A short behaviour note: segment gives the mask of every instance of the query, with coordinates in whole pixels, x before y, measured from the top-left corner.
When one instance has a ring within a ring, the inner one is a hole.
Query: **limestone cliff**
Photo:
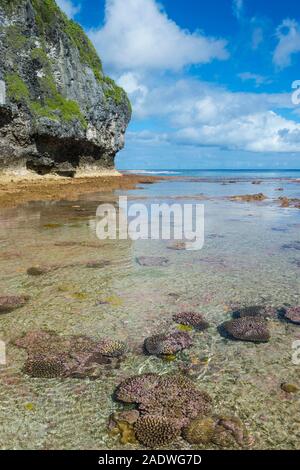
[[[76,170],[87,166],[112,167],[115,154],[124,146],[124,135],[131,116],[131,107],[125,92],[103,73],[101,62],[93,46],[79,25],[65,16],[53,0],[0,0],[0,168],[28,168],[43,174],[51,172],[72,176]]]

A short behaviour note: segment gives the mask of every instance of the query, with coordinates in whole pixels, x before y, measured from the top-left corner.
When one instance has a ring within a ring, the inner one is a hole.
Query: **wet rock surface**
[[[119,367],[120,361],[126,350],[126,346],[123,343],[109,339],[104,339],[97,341],[85,336],[60,336],[54,332],[41,330],[38,330],[27,333],[22,337],[15,340],[14,344],[18,347],[26,350],[28,357],[23,368],[23,372],[33,377],[42,378],[67,377],[80,378],[88,378],[95,379],[102,376],[106,369]]]

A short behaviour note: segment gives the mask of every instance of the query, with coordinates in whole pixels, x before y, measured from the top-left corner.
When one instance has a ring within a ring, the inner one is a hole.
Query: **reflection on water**
[[[254,448],[299,448],[300,411],[298,394],[290,394],[280,389],[283,382],[300,385],[300,365],[292,364],[292,342],[300,338],[300,326],[277,320],[268,320],[272,338],[269,343],[257,344],[227,340],[219,335],[216,327],[229,318],[232,306],[263,304],[272,306],[299,305],[299,276],[300,254],[294,242],[300,240],[300,210],[280,208],[272,199],[278,197],[277,187],[283,187],[286,197],[300,197],[300,184],[287,180],[264,180],[258,187],[246,180],[233,183],[189,181],[165,181],[121,194],[129,196],[132,202],[141,200],[149,205],[153,200],[194,202],[201,193],[205,196],[205,245],[201,251],[169,250],[167,241],[98,241],[95,232],[95,215],[99,202],[116,201],[119,194],[87,195],[76,202],[34,203],[11,210],[2,210],[0,214],[0,241],[1,295],[29,294],[30,300],[24,307],[0,316],[0,339],[6,342],[7,366],[0,366],[0,448],[43,449],[58,448],[101,449],[134,448],[139,445],[122,444],[107,432],[108,415],[120,406],[111,399],[117,384],[128,376],[147,371],[162,373],[180,370],[188,374],[199,386],[213,397],[216,412],[239,416],[254,437]],[[38,329],[49,329],[61,334],[84,334],[96,339],[106,336],[127,342],[130,351],[119,368],[103,371],[103,377],[95,381],[75,379],[32,379],[21,372],[27,353],[11,343],[23,333]],[[194,333],[194,345],[171,361],[144,355],[142,345],[144,338],[170,328],[173,314],[184,310],[194,310],[203,313],[211,326],[202,333]],[[243,203],[227,201],[224,196],[262,192],[271,198],[262,203]],[[140,266],[135,259],[143,256],[166,257],[170,262],[163,266]],[[27,269],[33,266],[58,267],[40,276],[27,276]],[[188,444],[180,439],[173,443],[174,448],[187,448]],[[88,270],[86,265],[94,261],[108,262]]]

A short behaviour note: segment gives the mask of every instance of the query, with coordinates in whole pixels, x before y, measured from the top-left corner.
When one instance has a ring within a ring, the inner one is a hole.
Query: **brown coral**
[[[175,354],[180,351],[189,347],[192,345],[192,340],[189,334],[186,332],[175,331],[177,332],[166,333],[155,335],[145,339],[144,344],[144,348],[149,354],[158,356],[163,355],[171,355]]]
[[[144,416],[138,419],[134,427],[136,437],[140,443],[147,447],[154,448],[160,447],[170,443],[178,436],[180,432],[180,428],[175,421],[165,417],[155,415],[155,416],[147,415],[149,416]]]
[[[223,323],[219,328],[220,333],[224,335],[229,335],[231,338],[244,341],[257,342],[268,342],[270,338],[270,334],[267,323],[264,319],[260,319],[249,317],[244,317],[231,320]]]
[[[205,444],[209,443],[212,439],[215,431],[216,423],[214,419],[210,417],[201,417],[192,421],[187,428],[184,429],[183,435],[184,439],[191,444]]]
[[[106,339],[98,342],[88,337],[81,335],[75,336],[60,336],[52,331],[37,330],[29,332],[22,337],[15,340],[15,345],[25,349],[28,354],[28,360],[25,366],[24,371],[30,375],[35,376],[37,370],[44,369],[48,369],[48,362],[53,365],[62,362],[63,368],[58,367],[56,375],[81,378],[87,377],[92,378],[96,378],[100,376],[105,367],[100,366],[118,367],[119,363],[119,359],[125,351],[126,347],[123,343],[114,340]],[[45,376],[48,376],[46,371]]]
[[[195,312],[180,312],[173,315],[173,320],[177,323],[184,325],[191,326],[196,329],[201,331],[209,327],[209,323],[203,318],[202,314]]]
[[[105,356],[112,357],[118,357],[124,355],[127,349],[126,344],[120,341],[106,338],[107,339],[100,340],[98,343],[98,349],[99,353]]]
[[[211,399],[208,394],[197,389],[191,380],[181,375],[166,375],[160,376],[156,374],[146,374],[139,376],[135,376],[126,380],[119,385],[115,395],[118,400],[128,403],[136,403],[139,409],[143,415],[158,415],[177,420],[181,427],[186,426],[192,418],[196,418],[199,414],[204,415],[209,413],[211,409]]]
[[[39,355],[28,358],[23,369],[23,372],[28,375],[35,378],[53,378],[58,377],[63,375],[65,371],[65,368],[63,363],[63,359],[58,356],[42,356]]]

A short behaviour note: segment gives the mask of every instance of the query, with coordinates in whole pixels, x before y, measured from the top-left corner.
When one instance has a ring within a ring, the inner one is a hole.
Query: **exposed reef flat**
[[[150,183],[159,179],[153,176],[133,175],[122,175],[115,170],[105,170],[92,175],[73,178],[61,177],[53,175],[41,176],[31,173],[25,176],[12,176],[6,173],[0,174],[0,207],[13,207],[17,205],[31,201],[64,200],[62,199],[71,200],[76,199],[80,194],[96,192],[109,192],[115,190],[133,189],[136,185],[147,182]]]

